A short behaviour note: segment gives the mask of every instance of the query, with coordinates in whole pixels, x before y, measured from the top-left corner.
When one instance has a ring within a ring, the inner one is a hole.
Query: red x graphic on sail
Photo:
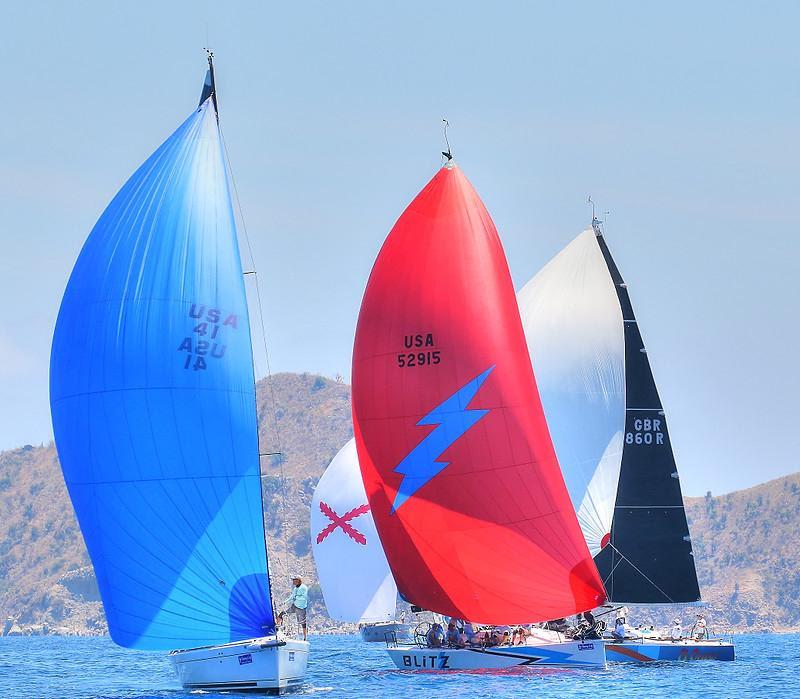
[[[318,535],[316,541],[319,544],[330,534],[338,528],[359,544],[366,545],[367,541],[365,536],[351,525],[350,521],[368,512],[370,508],[369,504],[362,505],[349,511],[340,517],[330,506],[320,500],[320,511],[331,520],[331,524],[327,525]]]

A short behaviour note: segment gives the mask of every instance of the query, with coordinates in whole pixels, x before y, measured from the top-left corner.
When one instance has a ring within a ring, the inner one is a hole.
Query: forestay
[[[391,620],[395,615],[397,590],[371,514],[358,462],[355,440],[351,439],[335,456],[317,484],[311,504],[311,543],[318,576],[328,613],[335,620],[352,622],[373,622]]]
[[[58,317],[51,356],[51,404],[55,437],[65,478],[95,570],[113,640],[123,646],[158,649],[208,645],[261,636],[274,628],[263,526],[250,330],[231,199],[214,106],[210,96],[124,185],[95,225],[72,272]]]
[[[486,623],[520,623],[556,618],[594,607],[605,600],[602,585],[585,543],[560,472],[541,407],[506,259],[493,222],[474,189],[453,163],[443,167],[403,213],[386,240],[371,273],[358,319],[353,361],[353,417],[358,456],[371,509],[400,593],[409,601],[436,612]]]
[[[589,229],[578,236],[518,292],[518,299],[522,320],[543,406],[560,465],[584,535],[593,556],[609,541],[621,464],[625,421],[625,348],[622,313],[615,289],[593,231]]]

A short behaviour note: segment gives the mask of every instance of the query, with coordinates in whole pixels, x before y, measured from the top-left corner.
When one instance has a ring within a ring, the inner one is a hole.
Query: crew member
[[[626,634],[625,625],[625,621],[623,617],[618,616],[615,620],[615,627],[612,632],[612,636],[617,640],[624,640]]]
[[[694,636],[695,640],[701,640],[708,637],[708,633],[707,628],[707,624],[703,614],[698,613],[696,622],[694,628]]]
[[[444,638],[444,632],[442,626],[438,623],[433,623],[426,635],[426,639],[428,647],[433,648],[437,648],[442,647]]]
[[[480,640],[478,634],[472,622],[465,621],[463,627],[463,633],[465,642],[471,645],[480,645]]]
[[[670,636],[673,641],[678,641],[682,638],[683,634],[682,626],[679,618],[675,618],[671,629]]]
[[[457,627],[455,622],[451,620],[448,624],[446,635],[446,642],[452,647],[463,647],[464,643],[462,641],[462,634]]]
[[[294,586],[288,598],[284,600],[284,604],[289,604],[288,608],[281,612],[278,617],[278,622],[282,623],[285,614],[294,614],[303,631],[303,639],[307,641],[307,616],[308,594],[308,587],[304,584],[299,576],[292,577]]]

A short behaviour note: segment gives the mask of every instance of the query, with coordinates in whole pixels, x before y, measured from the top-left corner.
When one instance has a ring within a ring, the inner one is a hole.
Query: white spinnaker
[[[563,475],[590,551],[593,556],[599,552],[611,527],[621,464],[625,423],[625,382],[624,329],[621,309],[614,285],[593,230],[589,229],[580,234],[517,293],[523,324],[543,406]]]
[[[317,484],[311,505],[311,528],[312,550],[328,613],[334,619],[353,622],[373,622],[393,619],[395,614],[397,590],[370,512],[356,452],[355,440],[351,439],[336,455]]]

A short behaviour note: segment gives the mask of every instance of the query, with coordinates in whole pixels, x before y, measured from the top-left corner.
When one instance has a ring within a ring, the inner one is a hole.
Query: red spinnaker
[[[384,244],[369,278],[358,321],[353,358],[353,417],[359,459],[372,512],[401,595],[426,609],[474,621],[497,624],[531,622],[557,618],[592,608],[604,602],[604,588],[585,543],[561,474],[540,403],[506,259],[494,224],[474,189],[458,168],[450,164],[440,170],[400,217]]]

